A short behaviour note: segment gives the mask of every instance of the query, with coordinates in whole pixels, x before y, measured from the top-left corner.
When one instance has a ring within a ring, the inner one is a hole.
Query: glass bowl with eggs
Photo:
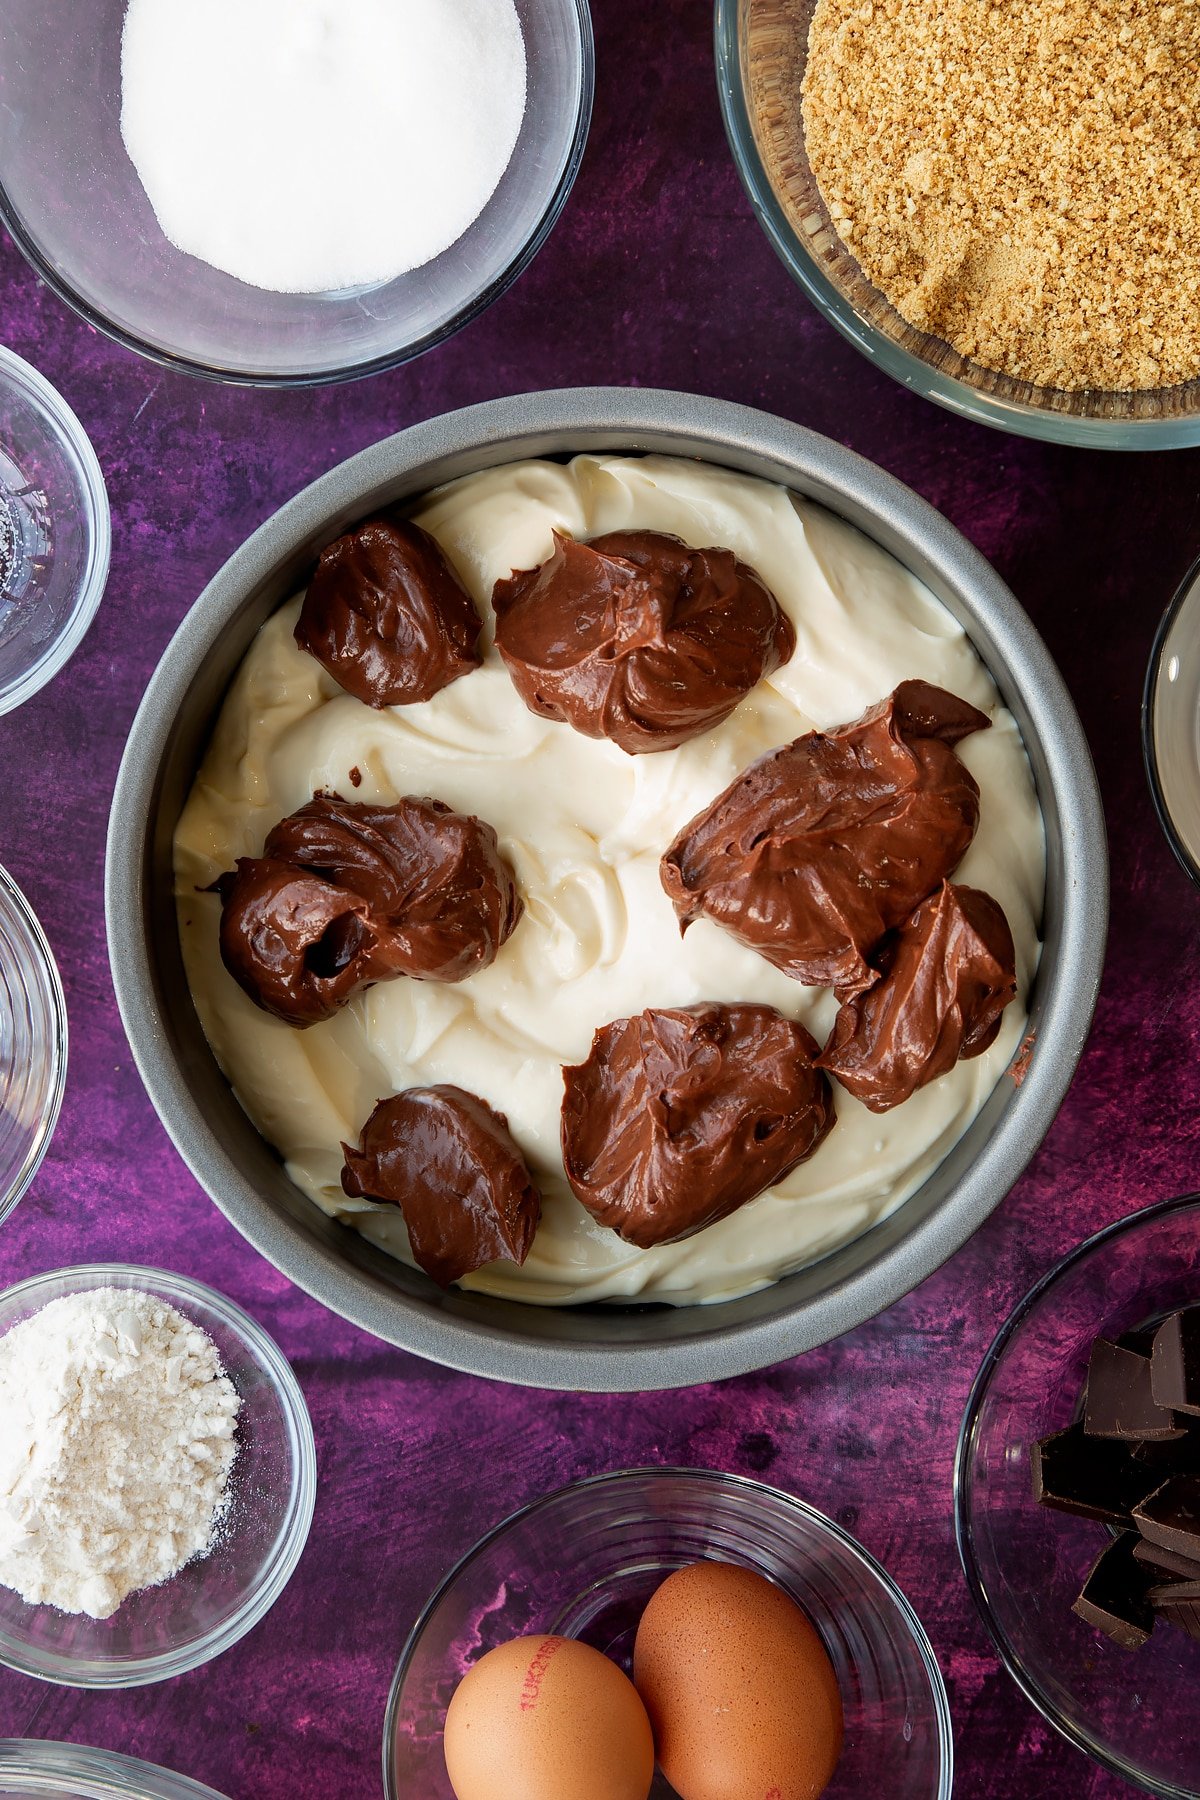
[[[1200,443],[1200,352],[1190,248],[1195,188],[1189,164],[1193,22],[1166,3],[1141,9],[1133,32],[1097,32],[1086,0],[1023,0],[981,19],[977,7],[863,9],[855,0],[715,0],[715,49],[720,102],[734,160],[760,224],[789,272],[821,314],[864,355],[903,385],[963,416],[1026,436],[1099,448],[1156,449]]]
[[[952,1790],[952,1736],[945,1690],[932,1649],[906,1598],[872,1557],[836,1524],[792,1496],[744,1478],[701,1469],[645,1468],[595,1477],[545,1496],[495,1528],[447,1575],[410,1634],[393,1681],[385,1722],[384,1778],[387,1800],[586,1800],[600,1792],[641,1800],[680,1793],[692,1800],[730,1791],[730,1778],[754,1792],[801,1791],[830,1800],[864,1793],[885,1777],[893,1800],[946,1800]]]
[[[400,10],[375,0],[228,0],[186,11],[165,0],[90,0],[72,7],[68,24],[34,0],[12,0],[0,20],[0,219],[43,280],[98,330],[155,361],[221,381],[290,386],[349,379],[393,366],[433,346],[478,315],[522,273],[548,236],[570,191],[586,142],[593,88],[593,50],[588,0],[440,0]]]

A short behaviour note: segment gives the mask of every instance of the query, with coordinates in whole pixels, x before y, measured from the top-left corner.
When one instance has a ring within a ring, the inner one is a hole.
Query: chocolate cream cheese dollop
[[[735,1211],[813,1154],[834,1124],[829,1083],[813,1064],[819,1047],[804,1027],[768,1006],[700,1004],[678,1009],[650,1009],[599,1028],[585,1063],[565,1068],[561,1136],[566,1177],[575,1195],[594,1218],[634,1245],[646,1247],[679,1241]]]
[[[981,1055],[997,1037],[1002,1011],[1017,993],[1015,945],[1004,911],[989,895],[974,888],[945,882],[899,929],[887,935],[872,957],[879,974],[871,986],[843,1001],[819,1064],[874,1113],[884,1113],[908,1100],[919,1088],[948,1072],[957,1061]]]
[[[261,858],[244,858],[216,884],[221,895],[220,950],[226,967],[257,1006],[301,1028],[329,1017],[366,984],[405,975],[422,981],[458,982],[491,963],[522,913],[515,881],[491,826],[432,799],[407,797],[391,805],[358,804],[333,795],[318,795],[269,831]]]
[[[564,721],[586,736],[610,738],[630,755],[672,749],[723,721],[758,681],[784,664],[796,648],[794,628],[756,572],[726,548],[691,549],[675,536],[648,530],[613,531],[582,544],[556,530],[553,554],[539,566],[495,583],[496,645],[526,706],[541,717]]]
[[[379,1103],[363,1127],[358,1150],[344,1144],[342,1187],[347,1196],[397,1205],[403,1215],[414,1259],[443,1288],[485,1264],[502,1259],[521,1265],[530,1250],[540,1217],[540,1196],[508,1128],[507,1118],[476,1096],[452,1085],[410,1088]]]
[[[365,522],[323,549],[309,584],[295,628],[296,644],[316,658],[343,689],[375,708],[423,702],[482,663],[477,645],[483,625],[472,601],[435,539],[412,521],[377,519]]]
[[[868,955],[887,930],[900,925],[963,859],[979,820],[979,787],[952,748],[965,736],[988,727],[989,717],[952,694],[922,681],[906,681],[852,724],[808,734],[754,762],[676,837],[661,861],[661,878],[684,930],[703,915],[797,981],[853,994],[874,981]]]

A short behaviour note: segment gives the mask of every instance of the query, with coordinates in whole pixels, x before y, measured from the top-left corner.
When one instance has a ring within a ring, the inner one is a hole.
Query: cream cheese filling
[[[377,1099],[412,1084],[457,1083],[504,1113],[543,1194],[543,1218],[526,1265],[492,1264],[464,1280],[463,1287],[544,1304],[638,1297],[683,1304],[743,1295],[841,1246],[900,1205],[924,1181],[974,1119],[1019,1046],[1038,957],[1045,868],[1043,823],[1018,728],[960,625],[908,570],[851,526],[779,486],[698,463],[661,457],[579,456],[569,463],[523,462],[469,476],[428,496],[414,516],[439,539],[487,620],[485,665],[423,704],[377,712],[347,695],[291,639],[300,599],[285,604],[261,629],[232,685],[175,835],[177,902],[184,961],[203,1029],[242,1105],[305,1193],[398,1258],[412,1260],[399,1211],[347,1200],[340,1190],[341,1142],[354,1140]],[[738,1212],[682,1243],[638,1250],[592,1222],[566,1187],[558,1145],[562,1064],[582,1060],[600,1023],[653,1006],[683,1006],[700,1000],[765,1002],[802,1021],[824,1042],[836,1007],[830,991],[801,987],[704,920],[682,937],[658,876],[658,858],[677,832],[758,755],[807,731],[851,721],[909,676],[940,684],[988,713],[993,725],[958,747],[981,790],[980,830],[954,878],[989,891],[1006,911],[1016,944],[1019,992],[992,1047],[878,1118],[834,1083],[837,1125],[812,1160]],[[270,827],[321,789],[372,802],[428,794],[491,822],[518,878],[526,913],[491,967],[454,986],[401,980],[370,988],[335,1018],[300,1032],[256,1009],[222,968],[218,948],[219,899],[202,891],[240,856],[259,855]],[[672,751],[634,757],[527,711],[491,645],[489,596],[495,579],[547,557],[554,528],[584,537],[631,527],[673,532],[694,546],[725,545],[755,567],[794,622],[797,652],[718,728]]]

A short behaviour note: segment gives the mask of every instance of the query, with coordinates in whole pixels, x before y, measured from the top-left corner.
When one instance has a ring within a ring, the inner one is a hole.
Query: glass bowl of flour
[[[222,1295],[181,1275],[119,1264],[98,1264],[38,1275],[0,1294],[0,1464],[19,1446],[20,1469],[0,1476],[0,1663],[63,1686],[133,1688],[184,1673],[228,1649],[266,1613],[287,1583],[306,1542],[315,1500],[315,1445],[305,1401],[287,1360],[254,1320]]]
[[[174,0],[79,0],[68,17],[36,0],[10,0],[0,17],[0,219],[43,279],[91,323],[141,355],[215,379],[266,385],[299,385],[353,378],[397,364],[444,339],[488,306],[525,269],[558,218],[582,156],[592,109],[593,52],[588,0],[428,0],[398,8],[389,0],[212,0],[203,7],[179,7]]]

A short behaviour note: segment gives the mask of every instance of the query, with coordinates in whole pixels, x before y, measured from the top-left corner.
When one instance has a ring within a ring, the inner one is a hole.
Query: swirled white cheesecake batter
[[[930,592],[888,554],[839,519],[774,485],[690,461],[580,456],[570,463],[520,462],[466,478],[431,495],[414,515],[441,543],[488,621],[494,580],[547,557],[555,528],[583,538],[630,527],[673,532],[693,546],[724,545],[755,567],[795,624],[797,652],[717,729],[672,751],[636,756],[528,712],[489,641],[485,665],[422,704],[376,712],[345,693],[291,638],[300,602],[286,604],[261,630],[232,686],[175,837],[182,953],[203,1027],[241,1102],[305,1193],[399,1257],[412,1260],[398,1210],[347,1200],[341,1190],[342,1141],[354,1141],[377,1100],[412,1084],[457,1083],[505,1113],[544,1197],[543,1218],[526,1265],[494,1264],[464,1279],[463,1287],[543,1303],[636,1296],[687,1304],[749,1292],[849,1241],[910,1196],[964,1132],[1007,1067],[1024,1033],[1044,891],[1044,836],[1031,774],[1016,725],[960,626]],[[988,713],[993,725],[957,748],[982,790],[979,832],[954,879],[985,889],[1005,908],[1016,944],[1019,991],[991,1048],[877,1117],[834,1083],[837,1125],[817,1153],[774,1189],[685,1242],[637,1250],[591,1220],[567,1188],[558,1147],[563,1064],[583,1060],[597,1025],[650,1006],[684,1006],[701,1000],[765,1002],[801,1020],[824,1042],[836,1008],[831,992],[799,986],[705,920],[682,937],[658,874],[659,857],[678,831],[757,756],[810,730],[845,724],[911,676],[941,685]],[[492,823],[517,876],[526,912],[493,965],[458,985],[398,980],[366,990],[336,1017],[301,1032],[257,1009],[222,968],[218,947],[219,898],[202,891],[241,856],[259,856],[269,828],[321,789],[385,804],[407,794],[433,796]]]

